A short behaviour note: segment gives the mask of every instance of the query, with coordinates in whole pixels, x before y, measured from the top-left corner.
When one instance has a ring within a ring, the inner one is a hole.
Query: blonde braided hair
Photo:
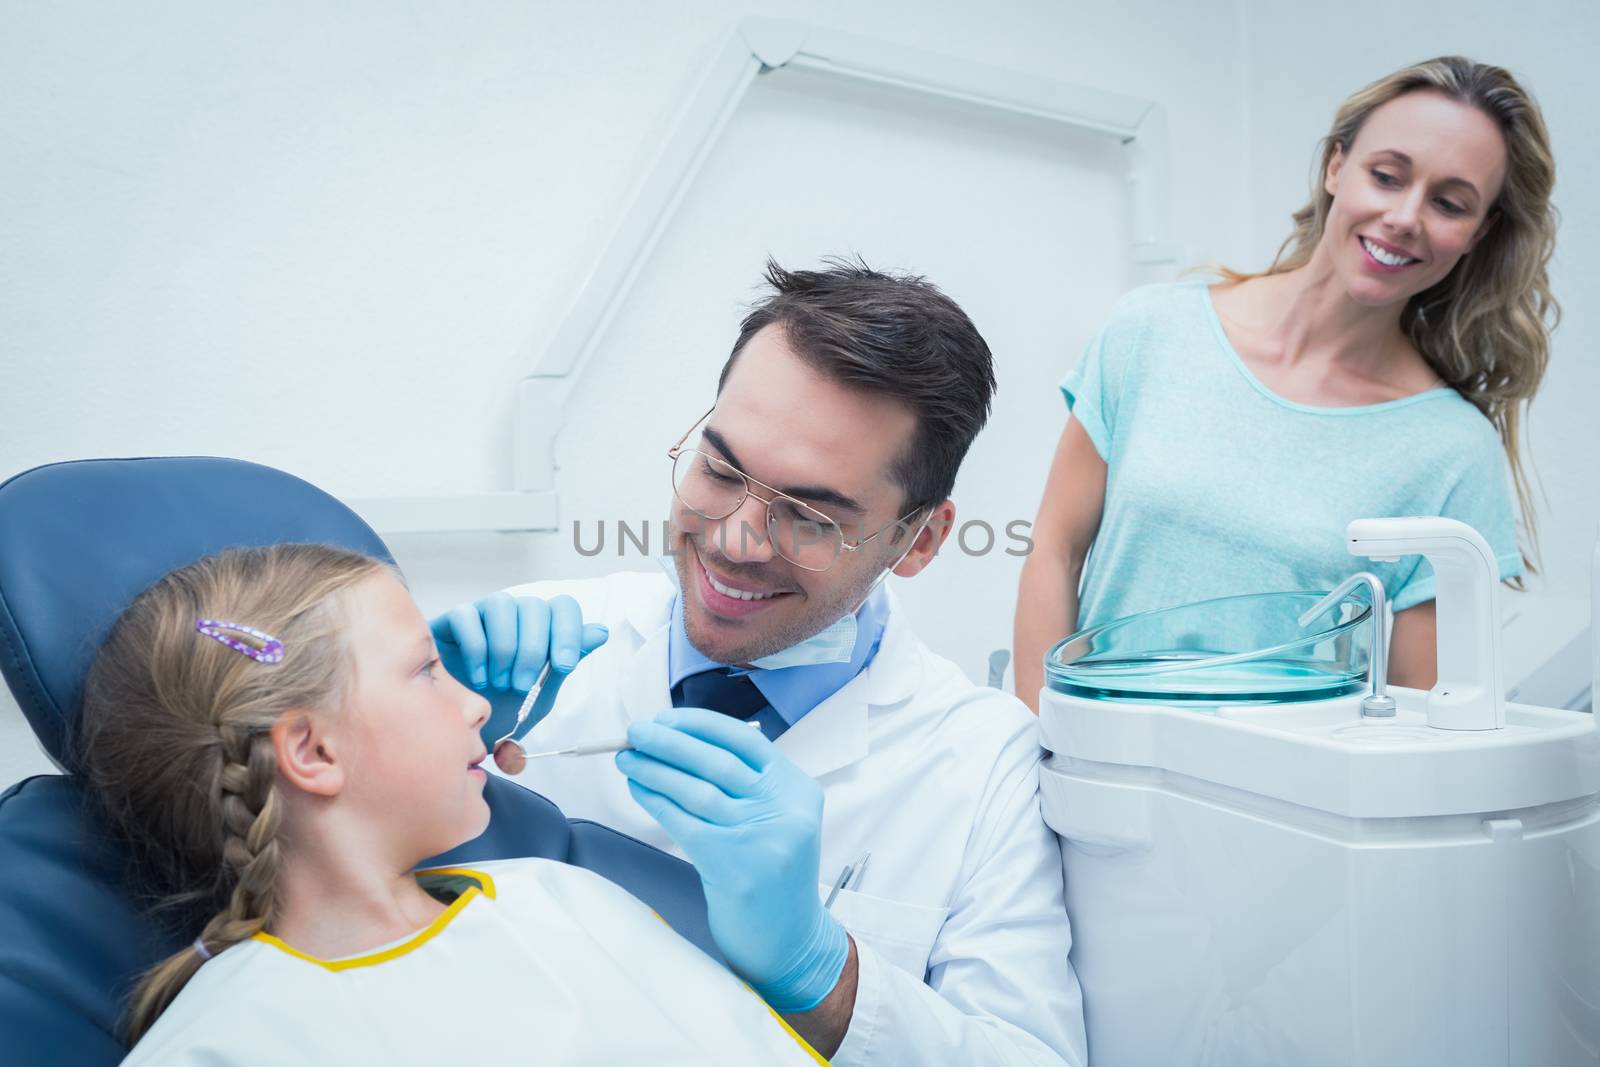
[[[140,595],[114,626],[90,670],[85,691],[79,762],[90,793],[133,850],[138,869],[164,892],[169,904],[199,905],[212,915],[195,941],[142,975],[130,997],[123,1028],[130,1045],[140,1039],[208,958],[270,927],[277,915],[283,808],[270,729],[280,716],[293,709],[335,710],[341,704],[350,675],[341,596],[364,578],[393,569],[369,557],[317,544],[228,550],[170,573]],[[285,647],[282,661],[266,664],[195,632],[200,617],[240,622],[279,637]]]

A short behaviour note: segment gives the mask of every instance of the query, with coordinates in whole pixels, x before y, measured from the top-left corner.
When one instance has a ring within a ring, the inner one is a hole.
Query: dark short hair
[[[743,347],[763,328],[778,323],[790,347],[813,368],[840,385],[892,398],[908,407],[916,417],[916,430],[890,473],[906,492],[906,511],[939,504],[950,496],[962,459],[986,421],[996,386],[990,349],[969,318],[955,302],[921,276],[877,272],[858,259],[829,258],[823,271],[788,271],[769,258],[764,279],[771,292],[749,312],[718,380],[719,395]]]

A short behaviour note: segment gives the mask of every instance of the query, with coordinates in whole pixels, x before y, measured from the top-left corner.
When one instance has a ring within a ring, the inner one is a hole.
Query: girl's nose
[[[462,708],[464,717],[470,727],[476,730],[482,727],[489,717],[491,710],[489,702],[481,695],[463,686],[462,691],[466,698]]]

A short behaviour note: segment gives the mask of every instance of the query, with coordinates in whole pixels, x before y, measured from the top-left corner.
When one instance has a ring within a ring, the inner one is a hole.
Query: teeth
[[[762,594],[737,590],[724,585],[716,580],[707,569],[706,573],[709,582],[716,591],[729,597],[746,601],[752,601],[768,599],[776,594],[770,593]]]
[[[1363,246],[1373,258],[1385,265],[1392,266],[1398,266],[1413,262],[1414,258],[1392,254],[1382,249],[1367,239],[1361,238]]]

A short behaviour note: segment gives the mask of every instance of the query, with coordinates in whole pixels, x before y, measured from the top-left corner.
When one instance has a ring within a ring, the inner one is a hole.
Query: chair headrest
[[[305,481],[266,466],[209,456],[78,461],[38,467],[0,483],[0,671],[45,750],[70,771],[68,744],[76,729],[86,671],[110,628],[137,595],[167,572],[229,547],[250,547],[289,542],[332,544],[393,562],[378,534],[345,505]]]

